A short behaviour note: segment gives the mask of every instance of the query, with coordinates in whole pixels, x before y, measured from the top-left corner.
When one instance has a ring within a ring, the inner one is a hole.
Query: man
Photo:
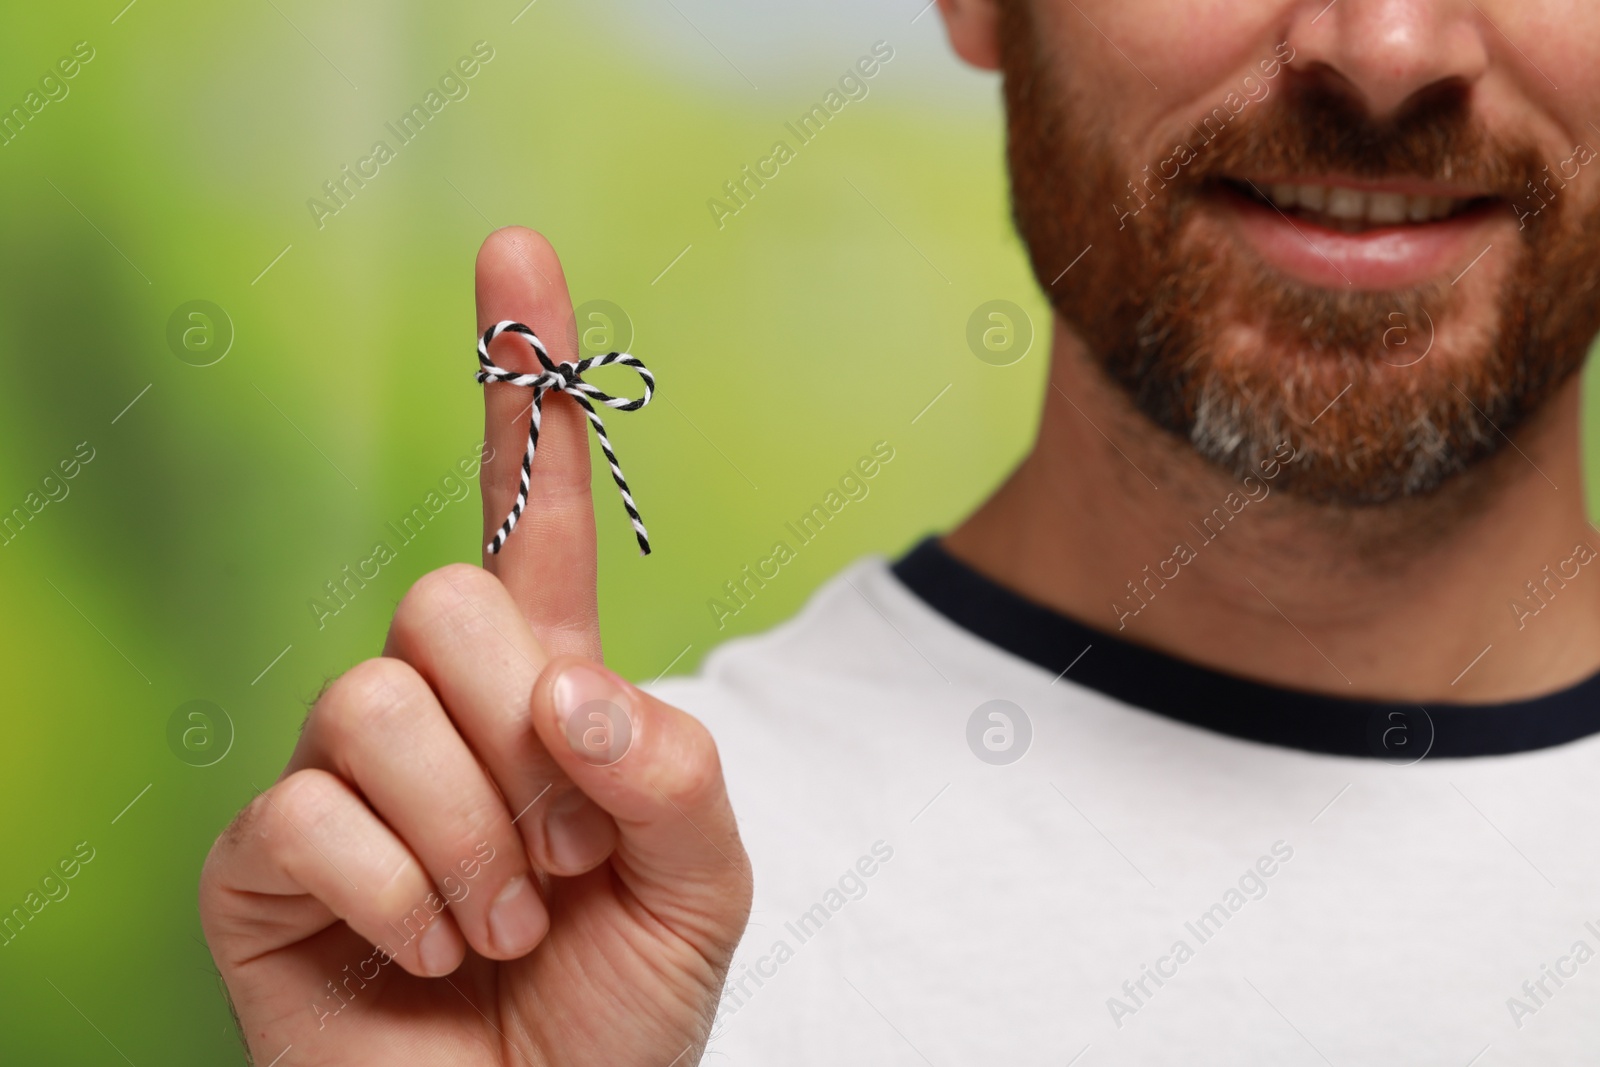
[[[355,667],[319,699],[287,771],[217,842],[201,880],[206,933],[258,1063],[683,1064],[723,1053],[731,1064],[1588,1063],[1600,1028],[1600,861],[1586,843],[1600,817],[1600,566],[1580,487],[1578,370],[1599,324],[1595,288],[1600,12],[1561,0],[939,0],[956,52],[1004,75],[1016,219],[1057,319],[1043,423],[1029,458],[972,518],[894,564],[864,561],[825,587],[793,623],[715,652],[699,676],[640,692],[599,667],[592,504],[583,415],[563,397],[549,402],[528,512],[500,555],[423,577],[398,608],[383,658]],[[493,234],[477,262],[478,326],[520,319],[567,359],[576,353],[566,288],[553,252],[533,233]],[[516,494],[526,391],[487,388],[486,540]],[[533,366],[509,337],[495,343],[502,365]]]

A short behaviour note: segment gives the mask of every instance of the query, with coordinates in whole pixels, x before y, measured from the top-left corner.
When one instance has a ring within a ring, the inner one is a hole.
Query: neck
[[[1578,377],[1502,451],[1427,499],[1356,509],[1306,503],[1275,491],[1264,477],[1251,490],[1201,458],[1182,440],[1154,428],[1091,363],[1078,339],[1058,322],[1041,426],[1034,449],[1004,485],[944,542],[948,550],[982,573],[1045,605],[1120,637],[1223,671],[1290,688],[1389,701],[1481,703],[1524,699],[1564,688],[1600,670],[1600,534],[1587,521],[1580,462]]]

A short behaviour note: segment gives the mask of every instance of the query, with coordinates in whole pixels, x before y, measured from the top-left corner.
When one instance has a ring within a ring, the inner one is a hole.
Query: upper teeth
[[[1458,198],[1427,196],[1409,196],[1397,193],[1363,191],[1341,186],[1305,185],[1274,183],[1268,189],[1269,199],[1278,207],[1287,210],[1298,207],[1346,221],[1364,221],[1376,224],[1397,224],[1405,221],[1422,222],[1444,218],[1456,212],[1466,201]]]

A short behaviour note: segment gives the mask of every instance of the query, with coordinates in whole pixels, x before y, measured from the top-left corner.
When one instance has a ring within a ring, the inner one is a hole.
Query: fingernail
[[[421,965],[427,975],[434,977],[446,975],[456,968],[458,954],[456,940],[448,922],[437,917],[422,934],[418,948]]]
[[[553,803],[546,819],[546,837],[550,861],[563,873],[577,873],[591,869],[605,857],[614,843],[614,836],[610,831],[608,815],[579,791],[571,790]]]
[[[574,753],[593,765],[603,766],[618,762],[627,752],[634,737],[630,697],[626,687],[607,671],[588,664],[575,664],[568,667],[554,683],[552,694],[559,722]]]
[[[548,926],[546,913],[527,876],[518,876],[504,887],[491,905],[489,916],[489,930],[491,939],[497,950],[509,956],[520,956],[531,950],[543,936]]]

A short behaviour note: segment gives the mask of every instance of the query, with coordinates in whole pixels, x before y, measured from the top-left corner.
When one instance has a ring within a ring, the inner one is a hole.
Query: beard
[[[1005,0],[1001,39],[1014,217],[1038,279],[1059,317],[1083,339],[1090,358],[1146,418],[1237,478],[1253,473],[1287,440],[1297,450],[1275,487],[1312,502],[1361,506],[1427,496],[1502,449],[1581,366],[1600,324],[1595,265],[1600,258],[1600,216],[1567,185],[1547,205],[1528,191],[1552,176],[1536,147],[1491,136],[1474,118],[1466,88],[1444,83],[1416,96],[1400,113],[1379,121],[1325,79],[1285,68],[1218,113],[1227,121],[1169,131],[1169,149],[1150,159],[1118,158],[1104,98],[1071,83],[1066,63],[1053,61],[1033,23],[1029,0]],[[1494,243],[1492,268],[1467,286],[1444,281],[1386,292],[1319,288],[1278,272],[1241,245],[1214,208],[1226,182],[1247,174],[1407,178],[1463,184],[1498,200],[1478,210],[1511,212],[1513,202],[1543,205],[1509,244]],[[1095,260],[1063,272],[1088,246]],[[1502,280],[1487,300],[1482,291],[1496,275]]]

